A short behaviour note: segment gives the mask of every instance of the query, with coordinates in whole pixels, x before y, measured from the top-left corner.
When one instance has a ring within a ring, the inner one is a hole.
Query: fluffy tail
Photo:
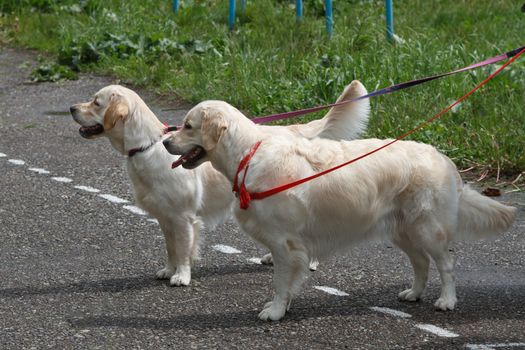
[[[327,138],[337,140],[351,140],[360,138],[361,134],[366,130],[368,123],[370,109],[369,98],[334,107],[323,117],[324,124],[324,128],[318,136],[322,138]],[[354,80],[347,86],[341,95],[337,100],[337,102],[354,99],[367,94],[367,90],[360,81]]]
[[[516,218],[517,208],[504,205],[494,200],[480,194],[465,185],[461,194],[459,205],[458,228],[458,233],[460,237],[468,239],[475,239],[483,237],[492,237],[503,233],[509,229]]]

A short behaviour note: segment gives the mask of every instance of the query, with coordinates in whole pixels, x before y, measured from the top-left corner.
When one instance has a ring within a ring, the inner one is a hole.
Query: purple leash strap
[[[397,84],[378,90],[372,92],[354,99],[339,102],[331,104],[314,107],[288,112],[275,114],[263,117],[253,118],[252,121],[257,124],[267,123],[273,121],[291,118],[319,111],[325,109],[342,105],[364,99],[381,95],[387,94],[424,83],[430,81],[443,77],[470,70],[492,64],[513,57],[525,48],[525,46],[513,50],[493,57],[457,70],[432,76]]]

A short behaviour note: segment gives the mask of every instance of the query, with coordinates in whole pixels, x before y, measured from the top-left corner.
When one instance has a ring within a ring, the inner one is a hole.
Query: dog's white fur
[[[91,101],[72,105],[71,112],[74,120],[84,128],[104,126],[103,132],[88,137],[106,136],[117,151],[126,156],[131,149],[150,147],[144,151],[127,158],[127,169],[133,184],[136,203],[158,220],[165,238],[167,254],[166,266],[155,274],[159,279],[170,279],[170,285],[189,285],[191,278],[191,268],[192,260],[198,257],[200,228],[204,225],[210,230],[231,216],[231,208],[233,197],[229,181],[212,167],[209,163],[195,170],[171,169],[172,162],[177,158],[168,153],[160,141],[163,134],[164,126],[136,93],[122,86],[112,85],[99,90]],[[317,137],[328,137],[350,139],[358,136],[366,128],[369,110],[369,101],[365,99],[353,103],[332,108],[323,119],[313,121],[305,125],[279,126],[260,126],[256,128],[259,132],[277,134],[287,137],[297,134],[310,138]],[[346,100],[365,95],[367,91],[359,81],[353,81],[345,90],[337,101]],[[268,263],[272,261],[269,253],[261,261]]]
[[[264,320],[278,320],[282,318],[306,276],[310,257],[327,257],[337,251],[361,242],[379,238],[391,240],[407,254],[414,268],[415,278],[411,288],[399,293],[400,300],[414,301],[419,299],[426,285],[430,258],[434,261],[440,274],[442,285],[441,294],[434,307],[442,310],[453,309],[456,304],[454,261],[448,249],[449,243],[454,240],[500,234],[508,229],[515,218],[516,208],[510,207],[483,196],[463,184],[455,166],[451,160],[431,146],[411,141],[399,141],[380,151],[346,167],[263,200],[252,201],[248,210],[241,210],[236,199],[235,214],[242,229],[253,238],[268,247],[274,258],[274,280],[275,294],[272,302],[267,303],[258,316]],[[209,162],[232,182],[240,160],[257,141],[263,141],[251,161],[246,177],[246,186],[249,192],[260,192],[322,171],[386,144],[389,140],[370,139],[340,142],[318,138],[310,140],[295,136],[283,137],[262,132],[238,111],[221,101],[207,101],[196,106],[187,115],[184,122],[186,128],[176,132],[164,144],[172,154],[182,154],[201,146],[206,152],[204,157],[194,161],[192,167]],[[241,171],[239,181],[245,175]]]

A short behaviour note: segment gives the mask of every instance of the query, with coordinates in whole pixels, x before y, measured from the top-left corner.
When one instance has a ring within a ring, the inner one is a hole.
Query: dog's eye
[[[185,123],[184,126],[185,129],[192,129],[192,127],[189,123]]]
[[[100,106],[100,104],[97,100],[96,98],[94,101],[94,105],[98,107]]]

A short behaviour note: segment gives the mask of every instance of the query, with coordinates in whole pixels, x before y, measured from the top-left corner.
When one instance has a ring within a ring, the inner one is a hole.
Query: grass
[[[451,70],[524,45],[521,35],[525,28],[525,14],[520,12],[521,1],[481,1],[455,0],[428,1],[418,0],[394,1],[395,31],[404,43],[392,44],[385,40],[384,2],[369,0],[334,0],[334,34],[329,40],[325,34],[322,0],[305,0],[305,16],[301,24],[295,21],[293,0],[248,0],[246,15],[239,15],[234,32],[228,31],[226,2],[217,0],[186,1],[178,14],[171,12],[171,1],[107,0],[4,0],[0,5],[0,35],[11,44],[37,49],[56,57],[57,61],[75,70],[112,74],[127,82],[175,95],[191,102],[212,99],[226,100],[252,116],[291,110],[334,101],[346,85],[355,78],[361,80],[370,91],[394,83]],[[460,168],[473,168],[472,172],[514,177],[525,170],[525,56],[452,112],[410,137],[436,146],[454,160]],[[366,136],[384,138],[400,135],[437,112],[472,88],[495,68],[489,67],[447,78],[391,95],[371,99],[373,116]],[[301,120],[320,117],[316,114]]]

